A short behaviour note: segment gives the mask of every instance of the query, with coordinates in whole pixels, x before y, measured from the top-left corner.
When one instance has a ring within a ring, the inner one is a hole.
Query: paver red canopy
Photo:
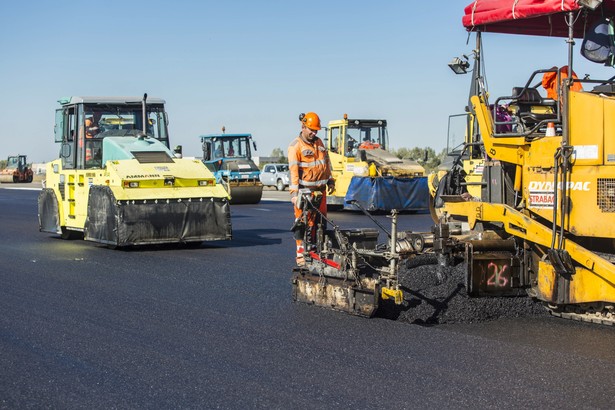
[[[569,11],[574,11],[575,19],[581,9],[576,0],[476,0],[464,8],[465,13],[462,19],[463,25],[470,31],[506,33],[536,35],[562,37],[568,37],[568,27],[565,20]],[[595,18],[615,16],[615,0],[604,0],[600,6],[594,11],[588,10],[587,27]],[[585,24],[576,24],[574,34],[575,38],[582,38]]]

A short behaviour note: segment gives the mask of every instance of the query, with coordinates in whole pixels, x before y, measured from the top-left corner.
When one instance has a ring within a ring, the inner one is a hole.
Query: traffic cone
[[[553,122],[549,122],[547,126],[546,132],[545,135],[547,137],[551,137],[556,135],[555,130],[555,126]]]

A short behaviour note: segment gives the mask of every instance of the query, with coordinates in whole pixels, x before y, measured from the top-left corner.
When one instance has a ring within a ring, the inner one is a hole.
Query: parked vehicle
[[[263,170],[260,175],[260,180],[263,186],[275,186],[278,191],[283,191],[290,185],[289,164],[268,164],[264,166]]]

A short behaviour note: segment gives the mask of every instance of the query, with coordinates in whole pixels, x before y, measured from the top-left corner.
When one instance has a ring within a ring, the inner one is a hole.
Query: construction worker
[[[380,148],[380,144],[374,142],[367,136],[363,138],[363,142],[359,145],[359,149],[369,150],[373,149]]]
[[[97,127],[92,117],[90,117],[85,120],[85,126],[86,138],[94,138],[99,131],[99,127]]]
[[[317,192],[322,195],[320,202],[319,209],[322,214],[326,215],[326,190],[331,194],[335,188],[335,182],[331,174],[331,166],[327,151],[321,139],[317,137],[317,132],[321,129],[320,120],[317,114],[312,112],[298,116],[301,122],[301,131],[298,137],[293,140],[288,148],[288,156],[290,176],[289,190],[294,209],[295,221],[302,217],[302,210],[297,207],[297,202],[299,189],[308,189],[312,192]],[[304,265],[304,247],[303,240],[295,231],[296,245],[296,261],[299,266]],[[308,216],[308,225],[305,229],[309,229],[313,239],[315,234],[316,216],[315,212],[311,212]]]
[[[546,90],[547,94],[547,98],[558,100],[559,95],[559,88],[557,82],[558,73],[559,71],[560,83],[562,83],[568,76],[568,66],[564,66],[559,69],[555,66],[554,66],[551,71],[544,74],[542,80],[542,87]],[[581,82],[574,82],[571,87],[571,91],[582,91],[583,89]],[[579,80],[576,74],[573,70],[572,77],[575,80]]]

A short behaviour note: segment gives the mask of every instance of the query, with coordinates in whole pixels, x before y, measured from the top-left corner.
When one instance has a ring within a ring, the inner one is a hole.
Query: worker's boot
[[[296,257],[296,262],[297,266],[301,267],[305,266],[304,249],[303,244],[299,245],[300,244],[297,244]]]

